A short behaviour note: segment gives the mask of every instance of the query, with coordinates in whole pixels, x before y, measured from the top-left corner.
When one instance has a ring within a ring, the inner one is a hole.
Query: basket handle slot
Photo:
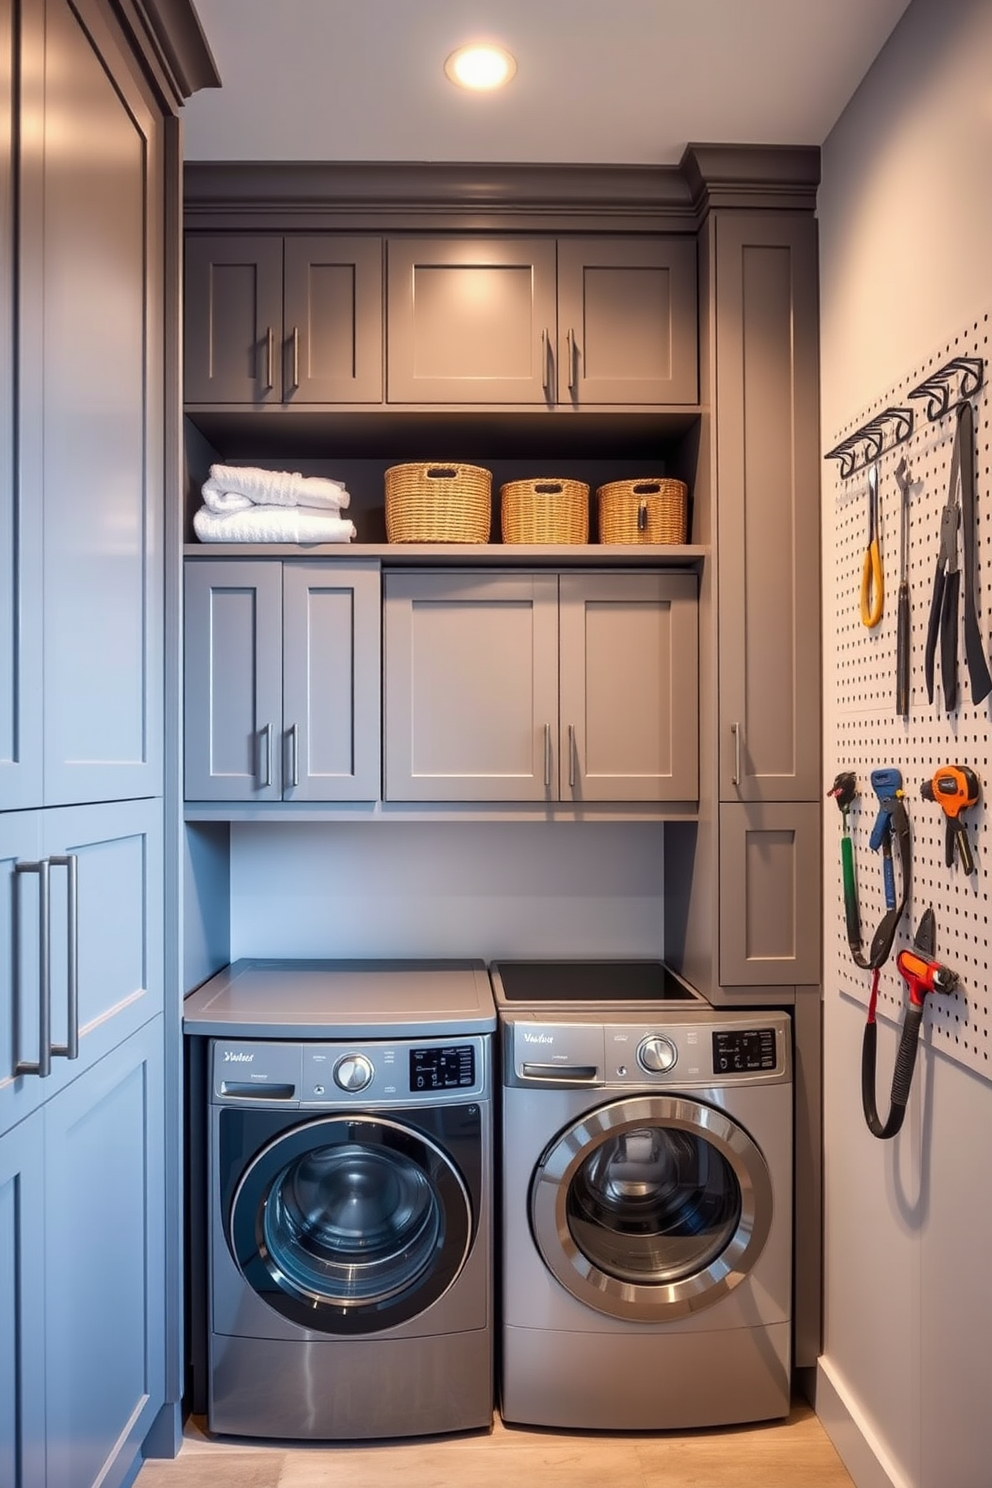
[[[535,493],[540,494],[560,494],[564,488],[560,482],[544,482],[535,484],[533,488]]]
[[[640,482],[632,486],[632,491],[634,495],[657,494],[661,491],[661,486],[659,482]]]
[[[458,471],[450,467],[436,467],[426,470],[426,477],[429,479],[455,479],[458,475]]]

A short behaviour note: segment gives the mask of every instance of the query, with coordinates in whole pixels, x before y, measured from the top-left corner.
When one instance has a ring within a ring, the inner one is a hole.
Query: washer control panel
[[[217,1039],[212,1041],[212,1099],[215,1104],[288,1106],[341,1109],[356,1106],[409,1106],[421,1101],[439,1104],[488,1096],[490,1086],[492,1035],[454,1035],[448,1038],[314,1042],[281,1042]]]

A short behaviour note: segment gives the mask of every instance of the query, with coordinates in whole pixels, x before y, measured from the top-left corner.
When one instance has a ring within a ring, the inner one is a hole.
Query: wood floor
[[[358,1446],[257,1444],[241,1439],[209,1439],[201,1419],[190,1419],[179,1456],[173,1461],[146,1461],[137,1477],[136,1488],[604,1488],[825,1488],[853,1488],[853,1483],[809,1405],[798,1401],[786,1421],[710,1431],[609,1436],[504,1426],[497,1416],[492,1433]]]

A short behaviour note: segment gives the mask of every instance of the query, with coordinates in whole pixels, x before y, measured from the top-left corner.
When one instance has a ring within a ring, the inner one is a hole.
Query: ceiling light
[[[460,86],[477,91],[496,89],[509,81],[516,72],[516,60],[509,52],[498,46],[480,43],[463,46],[452,53],[446,60],[444,70],[449,79]]]

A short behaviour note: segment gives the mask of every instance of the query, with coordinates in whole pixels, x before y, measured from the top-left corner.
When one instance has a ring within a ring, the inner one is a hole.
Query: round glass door
[[[743,1280],[765,1244],[771,1222],[771,1186],[764,1160],[749,1136],[720,1110],[687,1099],[645,1097],[618,1101],[592,1112],[560,1134],[543,1154],[531,1184],[531,1218],[536,1241],[550,1270],[575,1297],[597,1310],[620,1317],[649,1320],[687,1315],[715,1302]]]
[[[432,1305],[455,1279],[467,1255],[471,1238],[471,1206],[466,1189],[452,1161],[424,1135],[389,1120],[341,1116],[312,1121],[275,1139],[256,1155],[235,1191],[230,1217],[230,1240],[235,1259],[252,1288],[281,1314],[317,1330],[333,1333],[364,1333],[394,1326]]]

